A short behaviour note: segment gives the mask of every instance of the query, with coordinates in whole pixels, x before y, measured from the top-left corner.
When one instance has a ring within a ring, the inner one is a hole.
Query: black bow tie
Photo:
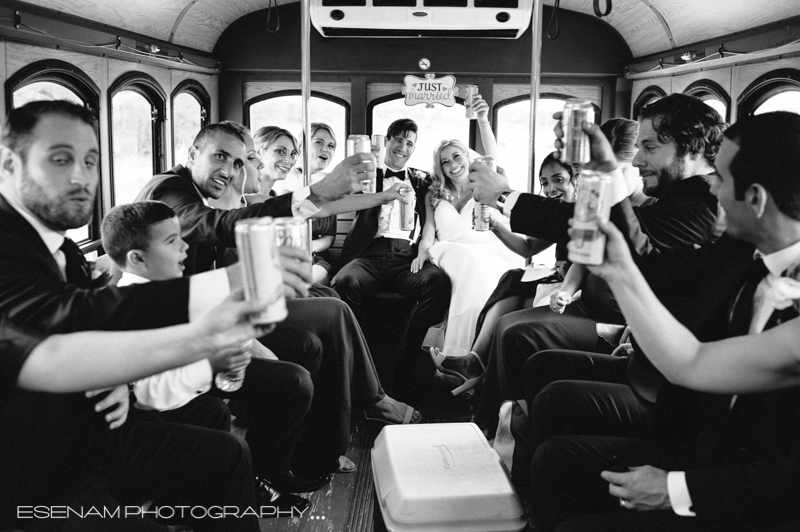
[[[386,179],[394,177],[402,181],[406,179],[406,170],[404,169],[400,171],[395,171],[387,168],[384,172],[384,178]]]

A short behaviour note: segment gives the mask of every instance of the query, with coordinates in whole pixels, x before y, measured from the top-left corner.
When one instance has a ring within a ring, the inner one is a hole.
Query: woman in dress
[[[535,267],[510,270],[503,277],[489,298],[479,316],[475,341],[467,357],[456,357],[438,350],[432,350],[431,355],[438,370],[454,379],[456,386],[452,393],[456,395],[474,388],[481,380],[485,371],[485,363],[488,358],[495,326],[498,319],[508,313],[542,303],[533,300],[540,285],[551,285],[556,289],[547,300],[552,311],[560,314],[580,290],[589,270],[580,265],[571,266],[567,259],[566,245],[556,245],[556,264],[551,275],[537,275]],[[627,180],[639,183],[638,190],[631,195],[631,204],[638,205],[649,199],[641,191],[641,181],[637,170],[631,163],[636,153],[635,143],[638,131],[638,122],[622,118],[612,118],[601,124],[601,130],[609,141]],[[562,162],[549,153],[540,167],[541,195],[570,203],[576,200],[579,167]],[[529,257],[555,244],[531,237],[521,239],[502,225],[496,225],[492,229],[506,245],[522,256]]]
[[[412,271],[418,271],[426,260],[430,260],[450,276],[452,289],[444,342],[444,351],[456,355],[466,355],[474,337],[477,319],[481,309],[502,275],[515,266],[515,257],[492,231],[477,231],[473,229],[473,214],[475,203],[470,194],[468,177],[471,160],[469,149],[459,140],[441,141],[434,153],[433,182],[424,200],[428,212],[417,258],[412,263]],[[475,105],[483,137],[488,129],[488,105],[478,97]],[[491,208],[490,213],[495,223],[507,223],[497,210]],[[489,146],[488,155],[493,155],[494,142],[484,143]]]

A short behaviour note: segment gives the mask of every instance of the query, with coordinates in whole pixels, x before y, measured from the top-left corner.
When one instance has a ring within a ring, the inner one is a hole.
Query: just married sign
[[[425,74],[425,78],[409,75],[404,77],[404,85],[401,92],[405,97],[405,105],[410,106],[421,104],[425,104],[426,108],[433,108],[433,104],[438,104],[450,107],[455,104],[455,97],[459,94],[459,89],[456,85],[456,80],[454,76],[450,75],[444,76],[436,79],[435,74]]]

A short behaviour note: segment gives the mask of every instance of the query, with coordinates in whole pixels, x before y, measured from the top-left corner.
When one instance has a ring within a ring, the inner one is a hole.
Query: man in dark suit
[[[369,416],[388,423],[418,422],[421,416],[416,410],[387,396],[381,387],[369,350],[353,313],[342,301],[330,296],[288,301],[289,316],[269,335],[259,340],[281,359],[299,364],[311,372],[315,390],[313,402],[306,423],[309,429],[295,452],[291,470],[300,475],[302,482],[282,480],[272,484],[292,492],[310,491],[326,484],[350,441],[351,403],[363,403]],[[310,187],[245,207],[228,210],[213,209],[207,205],[208,198],[219,198],[242,167],[246,152],[243,132],[230,124],[222,123],[207,126],[199,132],[190,148],[187,167],[179,165],[168,172],[153,177],[136,199],[163,201],[177,213],[181,228],[181,236],[189,245],[186,272],[204,272],[212,269],[218,252],[236,247],[234,232],[237,220],[259,216],[310,216],[317,212],[317,206],[335,200],[350,192],[363,189],[361,182],[374,168],[374,155],[357,154],[344,160],[323,179]]]
[[[31,103],[10,112],[2,135],[0,151],[0,313],[16,324],[24,326],[38,336],[96,329],[115,330],[156,328],[185,322],[199,310],[197,295],[215,291],[215,281],[188,278],[125,289],[95,287],[87,264],[77,246],[64,235],[67,230],[85,225],[91,218],[98,178],[99,154],[95,118],[85,109],[65,101]],[[231,434],[163,423],[125,422],[128,406],[127,386],[117,386],[100,403],[90,397],[105,390],[63,397],[67,405],[48,395],[24,393],[3,406],[3,436],[13,439],[15,449],[26,438],[30,443],[25,454],[2,455],[3,488],[13,488],[16,504],[68,504],[74,501],[101,506],[116,499],[120,504],[140,504],[152,496],[164,501],[187,501],[193,504],[211,503],[202,492],[215,493],[216,503],[246,507],[255,504],[249,447]],[[87,448],[72,436],[76,400],[84,412],[110,410],[96,415],[95,424],[110,421],[121,428],[109,434],[107,426],[97,429],[104,435]],[[206,520],[197,527],[207,530],[258,530],[256,520],[246,519]],[[227,278],[227,272],[221,271],[216,281]],[[95,476],[85,478],[85,471],[95,471]]]
[[[712,238],[717,218],[717,200],[710,192],[710,184],[714,179],[714,159],[722,138],[723,123],[718,113],[697,98],[681,94],[672,94],[644,108],[639,118],[638,151],[632,164],[639,168],[649,200],[634,210],[643,229],[655,246],[661,249],[691,248],[702,245]],[[581,298],[567,306],[562,314],[556,314],[546,306],[509,313],[499,320],[496,327],[476,421],[492,434],[496,426],[498,410],[503,400],[523,397],[523,368],[530,357],[547,349],[566,349],[595,351],[598,343],[597,322],[624,324],[624,320],[608,287],[600,278],[590,274],[584,283]],[[534,195],[511,192],[495,181],[496,190],[476,190],[476,196],[485,194],[494,204],[499,196],[505,213],[510,214],[512,230],[554,242],[567,242],[567,226],[575,205]],[[627,378],[625,361],[603,355],[589,356],[559,352],[535,357],[547,369],[538,371],[537,379],[546,383],[551,380],[572,379],[623,381]],[[479,188],[486,175],[477,171],[469,176]],[[552,422],[574,422],[579,426],[580,420],[558,416]],[[618,411],[607,411],[609,422],[616,422]]]
[[[399,119],[390,124],[386,136],[385,169],[378,169],[376,188],[378,192],[389,188],[396,183],[408,182],[412,187],[416,198],[414,229],[401,230],[395,202],[365,210],[358,211],[342,249],[341,268],[332,281],[332,286],[363,322],[363,304],[383,290],[401,294],[416,303],[406,334],[403,355],[397,366],[396,375],[402,384],[421,351],[423,339],[429,327],[441,321],[449,305],[450,281],[445,273],[428,261],[417,271],[412,271],[412,263],[417,256],[417,244],[425,223],[426,210],[424,200],[431,180],[426,173],[407,167],[407,161],[414,152],[418,128],[412,119]]]
[[[800,488],[800,388],[732,395],[696,392],[667,382],[658,393],[653,430],[645,439],[599,436],[562,436],[549,439],[538,448],[532,465],[534,509],[546,531],[574,516],[558,530],[627,530],[794,530],[799,526],[798,495]],[[697,250],[658,251],[649,241],[625,200],[612,210],[612,220],[627,238],[634,258],[658,299],[686,328],[687,334],[666,338],[661,346],[642,328],[643,311],[631,315],[635,334],[642,330],[641,340],[656,359],[677,340],[688,344],[691,335],[705,342],[770,331],[763,335],[763,346],[754,352],[758,342],[729,342],[722,350],[739,350],[736,360],[796,351],[797,305],[775,305],[772,289],[782,275],[797,275],[800,253],[800,116],[785,112],[746,117],[727,131],[716,162],[719,178],[713,189],[727,215],[727,233],[714,243]],[[593,150],[593,160],[606,168],[615,164],[605,149]],[[616,279],[612,287],[624,295],[632,281]],[[639,348],[633,356],[645,355]],[[625,305],[637,300],[629,296]]]

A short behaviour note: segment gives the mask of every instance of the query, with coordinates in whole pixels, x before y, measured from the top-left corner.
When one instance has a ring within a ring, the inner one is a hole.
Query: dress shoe
[[[281,492],[294,493],[303,493],[316,491],[328,484],[332,478],[330,474],[326,474],[318,476],[302,477],[296,475],[290,471],[285,474],[278,476],[271,477],[266,479],[270,485]]]
[[[308,499],[286,492],[282,492],[271,485],[269,481],[262,479],[257,479],[257,486],[256,493],[258,502],[260,506],[276,507],[278,511],[272,514],[262,512],[262,517],[300,516],[307,511],[311,507],[311,503]]]

